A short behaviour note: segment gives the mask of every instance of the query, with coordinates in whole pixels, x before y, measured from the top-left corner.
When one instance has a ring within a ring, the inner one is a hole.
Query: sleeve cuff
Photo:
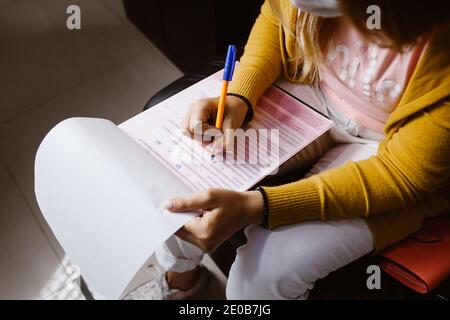
[[[246,103],[247,107],[247,111],[245,116],[244,123],[250,122],[252,120],[254,113],[254,108],[253,106],[247,98],[241,95],[233,93],[229,93],[226,95],[231,96],[233,96],[238,97],[244,101]]]
[[[273,229],[283,225],[299,223],[304,221],[321,219],[321,201],[320,192],[313,178],[308,178],[296,182],[274,187],[264,187],[267,196],[268,208],[268,228]]]

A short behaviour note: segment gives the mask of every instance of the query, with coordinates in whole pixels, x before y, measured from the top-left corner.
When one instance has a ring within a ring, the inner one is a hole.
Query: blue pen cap
[[[227,55],[225,63],[223,78],[223,80],[230,81],[232,80],[236,59],[236,46],[234,45],[229,45],[228,48]]]

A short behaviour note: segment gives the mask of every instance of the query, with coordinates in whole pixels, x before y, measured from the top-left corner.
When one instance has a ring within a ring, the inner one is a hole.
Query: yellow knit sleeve
[[[361,216],[365,217],[402,208],[416,203],[428,194],[448,190],[450,183],[450,102],[447,101],[418,113],[402,125],[389,139],[382,144],[376,155],[366,160],[357,162],[349,162],[341,166],[303,180],[281,186],[264,188],[267,194],[269,211],[269,227],[273,228],[286,224],[291,224],[313,219],[332,220]]]
[[[229,88],[229,93],[236,94],[243,96],[249,100],[254,107],[258,99],[263,93],[275,80],[280,75],[282,68],[282,61],[280,47],[280,29],[278,20],[274,16],[272,10],[268,1],[266,1],[261,8],[261,12],[253,27],[246,45],[244,53],[241,59]]]

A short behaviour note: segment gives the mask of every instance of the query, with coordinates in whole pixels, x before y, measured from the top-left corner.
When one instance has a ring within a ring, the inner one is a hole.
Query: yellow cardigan
[[[343,219],[361,216],[365,218],[374,236],[377,251],[402,239],[419,229],[426,217],[438,214],[450,207],[450,44],[450,28],[446,26],[434,31],[429,43],[416,68],[400,101],[385,124],[385,138],[380,144],[377,155],[358,162],[349,162],[341,166],[299,181],[275,187],[265,187],[268,196],[269,228],[315,219],[330,220]],[[230,88],[230,92],[244,96],[254,105],[262,94],[283,71],[288,80],[293,78],[293,65],[290,59],[293,55],[295,43],[294,36],[297,11],[288,0],[280,0],[282,12],[290,23],[290,30],[286,30],[275,17],[267,1],[263,4],[260,15],[256,21]]]

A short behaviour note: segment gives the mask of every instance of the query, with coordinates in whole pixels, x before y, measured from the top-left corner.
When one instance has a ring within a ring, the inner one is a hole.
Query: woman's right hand
[[[182,128],[184,131],[192,136],[201,133],[202,141],[210,142],[212,137],[203,135],[209,129],[214,129],[217,112],[219,97],[210,98],[200,99],[190,104],[182,124]],[[245,119],[248,107],[247,103],[241,98],[234,96],[227,96],[226,103],[222,125],[222,136],[216,136],[213,142],[208,148],[213,155],[221,152],[228,146],[232,144],[234,137],[234,129],[240,128],[243,124]]]

